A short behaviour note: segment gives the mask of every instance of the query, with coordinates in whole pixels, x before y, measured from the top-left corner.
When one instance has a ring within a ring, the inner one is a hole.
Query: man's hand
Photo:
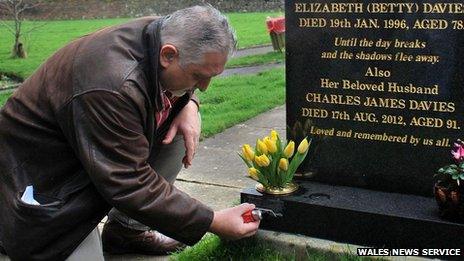
[[[222,238],[228,240],[235,240],[254,235],[257,231],[259,227],[260,221],[256,221],[248,223],[245,223],[242,216],[244,213],[255,208],[256,205],[245,203],[238,206],[214,212],[214,216],[213,221],[210,227],[210,232],[216,234]]]
[[[178,132],[183,135],[186,150],[185,155],[182,161],[185,168],[188,168],[192,163],[194,157],[195,151],[198,145],[201,131],[201,126],[196,103],[190,100],[189,102],[181,111],[173,121],[162,143],[167,144],[171,143],[173,139]]]

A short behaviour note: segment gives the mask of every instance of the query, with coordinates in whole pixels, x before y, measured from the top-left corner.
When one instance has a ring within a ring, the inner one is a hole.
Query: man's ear
[[[163,68],[166,68],[170,66],[175,59],[178,59],[179,55],[178,51],[176,47],[170,44],[166,44],[161,47],[159,59],[160,59],[160,63]]]

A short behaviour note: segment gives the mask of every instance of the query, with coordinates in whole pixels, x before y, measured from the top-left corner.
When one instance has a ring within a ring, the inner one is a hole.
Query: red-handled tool
[[[264,215],[267,214],[274,217],[280,217],[284,216],[280,213],[275,213],[273,210],[260,208],[256,208],[252,210],[250,210],[241,215],[244,221],[244,223],[254,222],[255,221],[262,220]]]
[[[242,217],[244,221],[244,223],[248,223],[263,219],[262,218],[262,214],[261,211],[257,209],[252,209],[254,210],[249,210],[243,214],[242,213]]]

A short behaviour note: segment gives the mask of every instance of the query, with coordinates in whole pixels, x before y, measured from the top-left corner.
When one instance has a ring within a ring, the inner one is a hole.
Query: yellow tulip
[[[259,180],[258,175],[259,171],[255,168],[251,167],[253,168],[249,168],[248,171],[250,177],[255,180]]]
[[[244,144],[242,148],[242,151],[243,155],[248,161],[252,161],[253,160],[255,155],[253,150],[249,144]]]
[[[259,151],[263,154],[267,154],[268,152],[268,151],[267,147],[265,143],[259,139],[257,141],[257,147]]]
[[[270,162],[269,158],[264,154],[260,156],[255,156],[255,162],[261,167],[265,167],[269,166]]]
[[[294,141],[290,141],[287,145],[285,149],[284,150],[284,154],[286,158],[290,158],[293,154],[294,153],[295,145]]]
[[[297,151],[298,149],[298,153],[303,154],[308,150],[309,146],[309,144],[306,138],[304,139],[303,139],[299,145]]]
[[[275,153],[277,150],[276,140],[270,139],[269,137],[265,137],[264,140],[265,146],[266,144],[267,150],[271,153]]]
[[[278,136],[278,132],[274,130],[272,130],[270,134],[270,138],[273,140],[277,140]]]
[[[284,170],[282,171],[287,171],[288,169],[288,160],[285,158],[281,158],[279,162],[279,169]]]

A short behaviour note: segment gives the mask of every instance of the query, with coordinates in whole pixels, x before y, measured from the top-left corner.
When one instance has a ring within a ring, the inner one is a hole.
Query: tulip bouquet
[[[255,149],[248,144],[244,144],[242,148],[242,153],[238,155],[243,159],[248,168],[249,177],[257,181],[262,184],[264,188],[268,188],[281,189],[287,186],[293,179],[294,174],[298,167],[303,161],[307,154],[310,143],[305,137],[299,145],[295,153],[295,142],[293,141],[286,143],[281,140],[278,133],[274,130],[272,130],[269,136],[257,140]]]
[[[454,148],[451,152],[452,155],[456,163],[455,164],[451,164],[441,168],[438,170],[438,174],[442,179],[450,181],[454,180],[456,182],[457,186],[460,186],[460,181],[464,179],[464,142],[460,140],[459,140],[454,144]]]

